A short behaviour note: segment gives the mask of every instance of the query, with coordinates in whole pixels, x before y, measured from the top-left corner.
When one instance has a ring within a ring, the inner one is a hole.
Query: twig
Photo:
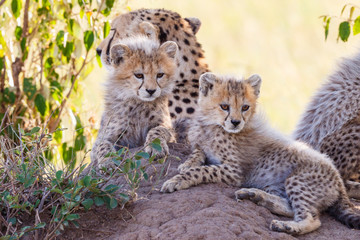
[[[23,25],[22,38],[27,37],[28,33],[28,22],[29,18],[28,20],[29,6],[30,0],[26,0],[24,10],[24,18]]]

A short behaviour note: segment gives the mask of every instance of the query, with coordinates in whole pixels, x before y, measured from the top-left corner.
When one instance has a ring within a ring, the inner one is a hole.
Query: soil
[[[269,226],[272,219],[288,219],[273,214],[263,207],[259,206],[248,200],[237,202],[234,195],[237,188],[222,184],[204,184],[185,190],[178,191],[170,194],[158,192],[164,181],[177,174],[177,166],[185,160],[190,151],[189,146],[181,144],[172,144],[170,148],[172,156],[163,165],[155,164],[156,170],[151,167],[149,174],[153,177],[148,181],[144,181],[138,192],[138,200],[124,207],[111,210],[105,208],[97,208],[87,212],[80,213],[79,228],[68,227],[58,239],[113,239],[136,240],[161,239],[168,240],[175,239],[184,240],[207,239],[211,240],[258,239],[279,239],[330,240],[336,239],[349,240],[360,239],[360,230],[350,229],[325,213],[321,217],[322,226],[314,232],[301,236],[294,236],[269,230]],[[360,202],[353,201],[359,210]],[[165,169],[160,179],[161,168]]]

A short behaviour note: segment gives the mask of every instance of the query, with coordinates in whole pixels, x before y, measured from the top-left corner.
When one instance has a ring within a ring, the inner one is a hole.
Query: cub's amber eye
[[[162,78],[164,75],[164,73],[158,73],[157,76],[157,78]]]
[[[227,104],[220,104],[221,109],[225,111],[229,111],[230,106]]]
[[[242,111],[246,111],[251,107],[248,105],[243,105],[242,107]]]
[[[134,76],[139,79],[143,79],[144,77],[145,76],[141,73],[135,73]]]

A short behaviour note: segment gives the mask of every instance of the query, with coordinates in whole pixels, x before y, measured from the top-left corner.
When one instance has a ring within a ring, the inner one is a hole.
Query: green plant
[[[81,109],[82,89],[81,83],[94,67],[95,55],[94,48],[99,41],[109,33],[109,22],[105,20],[113,8],[116,0],[101,0],[97,1],[89,0],[56,1],[42,0],[2,0],[0,4],[0,111],[0,120],[5,128],[0,134],[7,134],[15,141],[19,140],[13,132],[17,132],[18,128],[29,130],[36,126],[46,127],[49,133],[56,132],[52,146],[54,151],[48,150],[47,160],[53,160],[58,156],[67,164],[74,159],[78,152],[84,151],[86,142],[93,136],[88,132],[84,131],[84,125],[79,113]],[[76,121],[74,128],[76,132],[74,143],[63,143],[63,131],[56,131],[61,125],[64,113],[68,113]]]
[[[110,154],[114,168],[110,169],[104,168],[102,173],[94,168],[88,167],[82,161],[77,168],[72,168],[70,163],[65,169],[57,170],[53,164],[46,159],[48,144],[51,140],[53,134],[48,134],[36,127],[27,132],[21,129],[14,131],[14,134],[20,133],[16,142],[7,136],[0,136],[0,156],[2,160],[0,168],[0,207],[1,215],[0,220],[2,228],[0,229],[1,239],[18,239],[27,234],[33,234],[35,239],[51,239],[60,234],[65,228],[71,224],[78,228],[79,210],[88,210],[95,206],[105,205],[111,210],[119,205],[123,205],[130,201],[136,200],[136,191],[141,180],[148,180],[147,168],[152,165],[155,157],[141,151],[132,154],[127,148],[123,148],[116,152]],[[154,149],[161,151],[160,141],[157,139],[151,144]],[[111,184],[111,180],[125,178],[123,185]],[[161,158],[160,162],[165,161]]]
[[[329,28],[331,20],[335,18],[336,19],[340,19],[341,21],[338,28],[338,35],[337,40],[341,39],[344,43],[345,42],[347,41],[350,35],[352,30],[354,36],[360,33],[360,16],[358,15],[354,18],[354,13],[356,9],[360,9],[359,7],[353,4],[345,4],[342,9],[340,15],[340,17],[335,16],[331,16],[325,15],[320,17],[323,18],[323,25],[325,33],[325,40],[327,39],[329,32]],[[349,9],[349,13],[348,17],[344,17],[344,13],[346,9]]]

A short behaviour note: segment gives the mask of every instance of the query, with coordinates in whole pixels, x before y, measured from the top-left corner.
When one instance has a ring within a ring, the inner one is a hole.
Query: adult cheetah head
[[[108,89],[113,87],[120,98],[138,98],[143,101],[152,101],[161,96],[168,95],[172,90],[174,82],[173,77],[176,67],[176,61],[175,57],[177,52],[177,47],[176,42],[168,41],[160,45],[158,42],[143,36],[128,38],[124,39],[117,44],[112,46],[110,53],[110,76],[108,84]]]
[[[112,21],[110,33],[99,45],[96,50],[104,65],[110,65],[110,50],[113,45],[118,43],[119,40],[133,36],[143,35],[160,42],[160,44],[168,40],[171,40],[177,42],[183,39],[182,35],[196,34],[202,24],[198,18],[182,18],[178,13],[162,9],[141,9],[123,14],[117,17]]]
[[[200,78],[199,114],[201,121],[208,125],[217,125],[222,126],[224,130],[230,133],[238,133],[244,128],[254,114],[256,106],[256,101],[259,95],[261,82],[261,79],[259,75],[253,75],[246,80],[233,77],[216,75],[212,73],[203,73]]]

